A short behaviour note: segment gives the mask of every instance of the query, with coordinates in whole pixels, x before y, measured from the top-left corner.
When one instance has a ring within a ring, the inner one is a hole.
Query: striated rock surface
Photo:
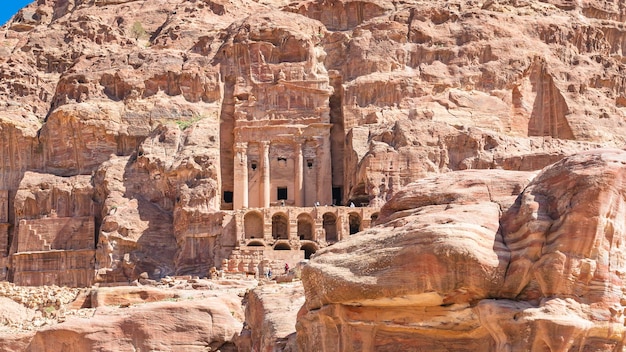
[[[51,286],[21,287],[6,283],[0,284],[0,300],[4,309],[0,316],[0,337],[3,351],[57,351],[62,350],[83,351],[182,350],[197,351],[218,350],[234,352],[238,350],[235,343],[243,327],[244,313],[241,300],[245,292],[257,284],[255,280],[213,280],[174,278],[168,277],[158,282],[143,278],[144,285],[134,282],[135,286],[95,287],[83,290]]]
[[[622,6],[590,1],[575,3],[556,1],[411,1],[400,3],[385,1],[203,1],[70,1],[48,0],[30,4],[7,23],[0,39],[0,152],[0,188],[7,191],[7,214],[0,241],[9,279],[19,271],[12,258],[22,216],[51,217],[54,209],[60,217],[94,217],[94,278],[73,276],[66,283],[134,281],[144,271],[153,279],[176,274],[205,275],[213,267],[219,268],[239,244],[233,213],[235,140],[250,140],[253,144],[267,135],[279,141],[269,154],[284,153],[294,143],[303,143],[303,165],[312,164],[317,154],[332,163],[320,167],[324,176],[315,181],[329,190],[300,195],[301,201],[380,207],[410,183],[433,174],[470,169],[538,170],[573,153],[601,147],[624,146],[624,107]],[[93,186],[82,194],[94,200],[88,214],[76,215],[43,203],[22,203],[21,189],[32,173],[61,178],[79,177]],[[261,192],[261,179],[250,172],[249,192]],[[251,168],[260,150],[249,147]],[[311,140],[310,132],[329,141],[322,143]],[[269,177],[291,179],[277,170]],[[251,207],[261,203],[255,195],[249,199]],[[302,134],[308,141],[290,138]]]
[[[66,349],[81,351],[98,350],[105,351],[164,350],[206,351],[208,349],[216,349],[224,351],[237,351],[231,339],[241,330],[241,323],[231,315],[228,305],[218,298],[197,298],[174,302],[158,302],[142,305],[132,306],[124,309],[104,307],[96,310],[92,319],[72,318],[60,324],[38,331],[29,345],[27,351],[56,351]]]
[[[307,300],[298,323],[298,343],[301,350],[451,350],[611,350],[622,345],[621,258],[621,151],[592,152],[598,148],[624,148],[626,140],[625,30],[623,2],[543,0],[442,1],[256,0],[38,0],[22,10],[0,29],[0,278],[24,285],[89,286],[94,283],[154,282],[172,275],[216,276],[224,270],[254,273],[278,265],[267,258],[292,264],[319,251],[303,274]],[[151,334],[144,320],[170,314],[177,323],[202,330],[210,327],[180,317],[164,301],[153,312],[133,306],[138,322],[113,314],[109,328],[92,323],[138,349],[174,349]],[[272,298],[260,292],[251,312],[250,347],[293,349],[293,336],[271,312]],[[43,340],[68,339],[75,349],[105,349],[104,342],[89,341],[90,326],[51,328],[33,342],[32,349],[44,348]],[[199,345],[181,339],[184,349],[233,348],[222,334],[201,336]],[[190,303],[193,315],[204,321],[212,314]],[[130,329],[161,342],[134,341]],[[311,207],[307,211],[279,210],[297,203]],[[2,345],[22,349],[22,335]],[[272,206],[246,215],[242,209],[268,205]],[[379,227],[358,234],[373,221]],[[66,331],[77,328],[81,333],[73,337]]]
[[[341,345],[341,350],[384,350],[392,345],[402,349],[512,351],[540,350],[563,351],[591,350],[598,351],[621,349],[625,331],[623,327],[623,232],[621,228],[624,196],[623,180],[626,169],[626,151],[607,149],[573,155],[542,170],[536,177],[531,173],[465,171],[451,173],[413,183],[386,204],[381,213],[380,225],[317,253],[302,274],[306,297],[306,311],[298,320],[298,342],[301,350],[330,351]]]
[[[262,351],[297,351],[295,329],[297,315],[304,302],[304,292],[301,282],[297,282],[286,284],[259,286],[247,294],[245,326],[237,343],[239,350]]]

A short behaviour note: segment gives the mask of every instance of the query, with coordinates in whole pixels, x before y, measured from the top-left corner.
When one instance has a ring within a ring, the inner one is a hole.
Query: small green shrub
[[[138,21],[135,21],[131,29],[131,36],[136,40],[142,39],[146,37],[147,37],[147,33],[145,29],[143,27],[142,23]]]
[[[176,121],[176,125],[182,130],[184,130],[188,128],[195,123],[205,118],[207,116],[201,115],[194,115],[191,119],[187,120],[178,120]]]

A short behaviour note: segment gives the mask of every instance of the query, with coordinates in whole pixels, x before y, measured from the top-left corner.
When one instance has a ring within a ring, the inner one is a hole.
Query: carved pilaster
[[[267,209],[270,205],[270,162],[269,157],[270,141],[264,141],[260,144],[262,145],[263,161],[262,170],[263,168],[262,181],[262,198],[261,205]]]
[[[331,166],[330,143],[322,137],[318,137],[317,141],[316,156],[317,186],[317,199],[321,205],[328,205],[332,204],[332,189]]]
[[[235,144],[234,149],[235,149],[234,172],[234,209],[239,209],[248,207],[248,170],[247,153],[248,143],[242,142]]]
[[[295,206],[301,207],[304,206],[304,188],[305,186],[303,182],[303,168],[304,166],[303,161],[302,144],[300,140],[296,140],[295,147],[296,156],[295,177],[294,181],[295,189]]]

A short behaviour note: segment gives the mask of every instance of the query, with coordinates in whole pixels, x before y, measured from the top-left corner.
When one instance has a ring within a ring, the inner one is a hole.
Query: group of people
[[[272,273],[271,268],[268,268],[268,269],[265,274],[266,278],[271,280],[272,276]],[[284,270],[284,274],[288,274],[290,268],[288,264],[289,263],[285,263]]]

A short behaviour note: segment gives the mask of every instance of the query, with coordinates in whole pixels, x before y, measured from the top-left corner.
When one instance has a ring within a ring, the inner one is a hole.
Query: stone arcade
[[[279,269],[286,263],[292,265],[303,259],[307,259],[320,248],[330,245],[365,228],[368,228],[378,215],[377,209],[368,207],[356,208],[337,206],[304,207],[276,206],[277,207],[242,209],[236,212],[237,246],[228,259],[223,263],[223,269],[229,272],[261,272],[269,266],[274,270]]]

